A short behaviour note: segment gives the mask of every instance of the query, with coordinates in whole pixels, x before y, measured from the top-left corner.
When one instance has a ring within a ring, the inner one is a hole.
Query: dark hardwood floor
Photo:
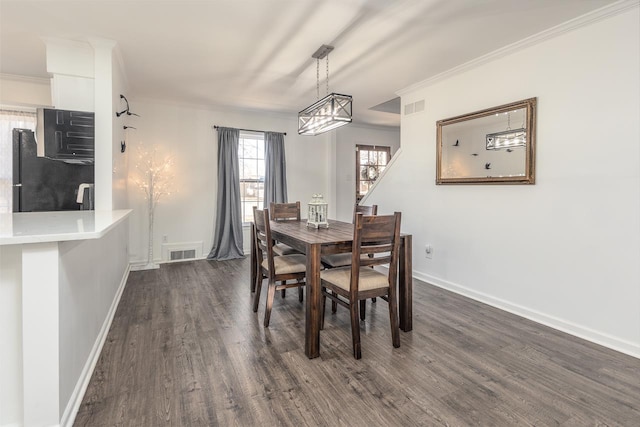
[[[321,334],[321,358],[310,360],[304,356],[304,304],[298,303],[297,292],[289,292],[285,299],[277,296],[268,330],[262,326],[264,303],[257,314],[252,312],[249,285],[249,260],[221,262],[199,261],[164,265],[158,270],[131,273],[100,357],[74,424],[82,426],[254,426],[261,425],[320,426],[430,426],[601,425],[640,426],[640,360],[627,356],[418,281],[414,283],[414,331],[401,334],[401,348],[392,348],[386,302],[367,303],[367,320],[362,323],[362,360],[352,358],[348,311],[340,307],[334,316],[328,307],[325,328]]]

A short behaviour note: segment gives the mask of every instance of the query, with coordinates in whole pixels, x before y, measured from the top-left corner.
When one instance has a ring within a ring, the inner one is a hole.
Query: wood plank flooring
[[[348,311],[340,307],[334,316],[327,308],[325,327],[321,334],[321,358],[310,360],[304,356],[304,304],[298,303],[297,292],[289,292],[286,298],[276,297],[269,329],[263,328],[264,294],[257,314],[252,312],[249,285],[249,259],[220,262],[200,261],[161,265],[160,270],[131,272],[101,355],[74,423],[79,426],[448,426],[593,425],[640,426],[640,360],[579,339],[416,280],[414,284],[414,317],[412,333],[401,332],[401,348],[392,348],[386,302],[368,303],[366,320],[362,324],[362,360],[352,358]]]

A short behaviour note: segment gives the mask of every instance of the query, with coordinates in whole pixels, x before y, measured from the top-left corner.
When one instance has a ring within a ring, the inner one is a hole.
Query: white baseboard
[[[465,287],[424,273],[413,271],[413,277],[417,279],[475,300],[555,329],[586,340],[634,357],[640,358],[640,344],[624,340],[574,323],[569,321],[536,311],[520,305],[480,292]]]
[[[160,259],[154,260],[155,265],[167,264],[192,261],[204,260],[208,258],[204,255],[199,257],[186,259],[169,261],[164,261]],[[146,267],[149,264],[145,261],[130,261],[130,271],[138,271],[150,269]]]
[[[112,322],[130,272],[130,265],[128,264],[116,293],[113,301],[87,360],[63,414],[60,425],[66,427],[72,427],[83,398],[107,337]]]

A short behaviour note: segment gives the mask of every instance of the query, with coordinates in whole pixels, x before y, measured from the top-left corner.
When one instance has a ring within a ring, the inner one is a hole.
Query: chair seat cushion
[[[321,262],[331,268],[343,267],[351,265],[351,261],[352,253],[340,253],[327,255],[321,257]],[[361,255],[361,259],[369,259],[368,255]]]
[[[359,290],[362,291],[389,287],[388,275],[380,272],[368,267],[361,267],[359,275]],[[350,289],[351,267],[344,268],[337,268],[325,270],[321,272],[320,276],[323,281],[329,282],[347,291]]]
[[[336,254],[325,255],[321,257],[321,262],[326,265],[332,268],[347,266],[351,265],[351,261],[352,253],[340,253]]]
[[[273,246],[273,250],[274,254],[280,256],[285,255],[300,254],[300,252],[293,248],[283,243],[278,243],[274,245]]]
[[[275,273],[277,275],[283,274],[302,273],[306,272],[306,256],[299,254],[290,255],[278,256],[274,257],[274,261]],[[269,265],[266,259],[262,263],[262,267],[268,270]]]

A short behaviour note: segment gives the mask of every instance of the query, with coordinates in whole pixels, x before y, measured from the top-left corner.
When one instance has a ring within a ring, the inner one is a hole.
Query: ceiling
[[[614,2],[610,0],[231,0],[127,0],[36,1],[26,0],[0,0],[0,73],[34,77],[47,77],[43,37],[54,37],[80,41],[98,37],[116,41],[129,85],[128,98],[140,97],[206,106],[222,106],[246,109],[296,113],[316,100],[316,61],[310,57],[323,43],[336,47],[329,57],[330,79],[328,91],[354,95],[354,122],[387,126],[399,126],[400,115],[389,112],[397,102],[371,109],[395,98],[397,91],[502,47]],[[320,97],[326,94],[326,62],[320,62]]]

